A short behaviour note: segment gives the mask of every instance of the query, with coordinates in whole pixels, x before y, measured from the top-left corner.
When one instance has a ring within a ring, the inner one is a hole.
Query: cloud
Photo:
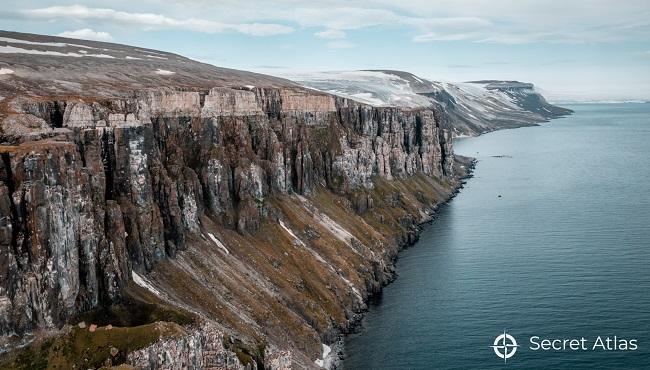
[[[418,35],[413,38],[412,41],[417,42],[447,41],[454,41],[469,40],[475,38],[476,36],[475,34],[467,33],[457,33],[449,34],[429,32],[424,34]]]
[[[436,29],[457,32],[466,31],[470,29],[476,30],[479,29],[485,29],[493,26],[493,23],[487,19],[479,17],[447,17],[443,18],[404,18],[401,22],[428,29]]]
[[[325,39],[342,39],[346,38],[346,33],[343,31],[335,29],[329,29],[324,31],[315,33],[314,36]]]
[[[288,17],[293,21],[304,27],[325,27],[329,29],[346,30],[351,30],[374,26],[393,24],[399,22],[401,16],[389,10],[383,9],[374,9],[366,7],[317,7],[298,8],[288,14],[276,14],[280,17]],[[310,6],[317,5],[310,2]]]
[[[543,2],[530,0],[494,0],[487,3],[483,0],[402,0],[398,2],[387,0],[316,0],[305,2],[294,0],[248,0],[245,7],[237,0],[152,0],[147,3],[152,11],[147,13],[127,12],[104,8],[90,8],[84,5],[54,6],[22,11],[21,16],[46,20],[61,18],[76,20],[100,21],[136,25],[145,29],[179,29],[210,33],[225,32],[237,32],[259,36],[289,33],[298,28],[314,33],[308,28],[325,29],[313,34],[317,37],[330,40],[345,39],[349,31],[371,28],[403,33],[414,42],[458,41],[509,44],[536,43],[609,43],[623,41],[646,41],[650,35],[650,3],[646,0],[627,0],[613,7],[610,0],[547,0]],[[173,14],[172,18],[163,14]]]
[[[118,11],[106,8],[91,8],[81,5],[73,5],[69,6],[57,6],[35,9],[23,10],[22,14],[29,18],[51,19],[64,18],[79,20],[92,20],[111,21],[144,27],[148,29],[181,29],[206,33],[236,32],[256,36],[264,36],[291,33],[293,28],[285,25],[269,23],[242,23],[234,24],[196,18],[179,19],[153,13],[138,13]]]
[[[172,0],[179,9],[198,4],[202,12],[209,12],[224,19],[237,19],[241,21],[263,19],[287,22],[303,27],[317,27],[346,31],[372,27],[406,31],[412,40],[418,42],[427,42],[463,40],[473,42],[512,44],[531,43],[606,43],[627,40],[646,41],[650,35],[650,3],[646,0],[627,0],[612,7],[611,0],[548,0],[544,1],[526,0],[493,0],[487,3],[483,0],[402,0],[398,2],[391,0],[316,0],[305,2],[294,0],[248,0],[245,9],[237,0],[223,0],[216,2],[209,0]]]
[[[445,67],[450,68],[461,69],[470,68],[477,68],[477,65],[467,64],[450,64]]]
[[[103,41],[113,41],[113,37],[107,32],[95,31],[89,28],[86,28],[73,31],[67,31],[57,34],[57,36],[72,38],[88,40]]]
[[[345,38],[345,33],[341,30],[353,30],[370,27],[385,27],[413,29],[423,33],[414,37],[412,41],[421,42],[451,40],[475,40],[482,37],[480,31],[485,31],[493,26],[492,22],[486,19],[478,17],[418,17],[399,14],[393,11],[385,9],[377,9],[342,7],[324,8],[312,8],[296,9],[292,14],[297,17],[292,20],[304,27],[311,27],[326,26],[328,30],[314,34],[319,38],[339,39]]]
[[[327,43],[326,46],[331,49],[344,49],[353,48],[357,46],[353,43],[346,40],[335,40],[337,41],[332,41]]]

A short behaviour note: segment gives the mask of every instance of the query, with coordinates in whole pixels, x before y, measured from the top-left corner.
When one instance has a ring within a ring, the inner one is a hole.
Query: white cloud
[[[485,29],[493,26],[493,23],[487,19],[479,17],[447,17],[443,18],[402,18],[403,23],[427,29],[436,29],[459,32],[460,31],[464,31],[470,29]]]
[[[248,0],[245,7],[237,0],[151,0],[146,2],[152,11],[147,13],[127,12],[102,8],[91,8],[81,5],[55,6],[23,11],[23,15],[32,18],[51,19],[60,18],[136,25],[146,29],[180,29],[211,33],[231,31],[254,35],[273,35],[293,32],[293,27],[326,29],[313,35],[317,37],[334,40],[346,38],[345,32],[369,27],[405,31],[414,42],[454,41],[459,40],[507,44],[547,42],[551,43],[616,42],[623,40],[646,41],[650,35],[650,3],[646,0],[627,0],[612,6],[610,0],[548,0],[544,1],[524,0],[493,0],[487,3],[483,0],[401,0],[397,2],[390,0],[316,0],[305,2],[294,0]],[[239,23],[231,23],[234,18]]]
[[[103,41],[113,41],[113,37],[107,32],[95,31],[89,28],[86,28],[73,31],[67,31],[57,34],[57,36],[72,38],[88,40]]]
[[[327,43],[326,45],[328,48],[335,49],[344,49],[353,48],[357,46],[353,43],[345,40],[335,40],[337,41],[332,41]]]
[[[32,18],[52,19],[63,18],[78,20],[94,20],[111,21],[145,27],[149,29],[181,29],[207,33],[218,33],[230,31],[238,32],[255,36],[263,36],[289,33],[293,31],[292,27],[279,24],[267,23],[245,23],[233,24],[197,18],[186,18],[180,19],[152,13],[137,13],[118,11],[106,8],[91,8],[81,5],[72,5],[70,6],[55,6],[21,11],[26,16]]]
[[[446,40],[461,40],[507,44],[541,42],[559,43],[604,42],[617,42],[623,40],[646,41],[650,35],[650,3],[646,0],[627,0],[612,6],[611,0],[548,0],[544,1],[528,0],[460,0],[456,1],[440,0],[365,0],[316,0],[305,2],[294,0],[248,0],[245,8],[236,0],[223,0],[216,2],[209,0],[175,0],[175,5],[164,2],[167,9],[172,6],[181,11],[191,5],[199,5],[202,14],[211,14],[222,19],[237,19],[242,22],[263,19],[284,21],[304,27],[318,27],[345,31],[377,26],[393,30],[400,29],[412,33],[411,38],[419,42]]]
[[[325,27],[330,29],[347,30],[357,29],[374,26],[394,24],[400,21],[401,16],[389,10],[381,9],[375,9],[367,7],[316,7],[314,3],[308,4],[313,7],[298,8],[287,14],[275,14],[279,17],[288,17],[293,21],[304,27]]]
[[[443,41],[451,41],[472,40],[476,40],[480,35],[476,33],[468,32],[470,33],[442,33],[426,32],[428,33],[418,35],[413,38],[413,42],[420,42]]]
[[[346,38],[346,33],[343,31],[335,29],[329,29],[324,31],[313,34],[317,37],[325,39],[342,39]]]

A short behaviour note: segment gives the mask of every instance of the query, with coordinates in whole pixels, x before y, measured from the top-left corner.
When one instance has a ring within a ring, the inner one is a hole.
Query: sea
[[[477,137],[457,139],[454,144],[454,152],[478,159],[473,176],[457,196],[442,208],[437,219],[425,227],[419,242],[400,254],[397,264],[398,278],[372,301],[359,331],[345,339],[344,369],[650,369],[650,103],[564,105],[576,111],[573,115],[531,127],[498,131]]]

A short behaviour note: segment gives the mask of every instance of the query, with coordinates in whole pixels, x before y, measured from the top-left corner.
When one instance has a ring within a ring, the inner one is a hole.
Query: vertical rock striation
[[[230,368],[309,368],[325,362],[323,349],[352,328],[369,297],[394,277],[393,262],[400,248],[417,240],[420,223],[431,220],[434,208],[453,194],[465,169],[453,154],[449,116],[436,106],[378,107],[298,86],[287,80],[202,64],[177,55],[112,44],[3,32],[1,43],[11,45],[17,53],[3,54],[1,62],[16,72],[0,78],[0,343],[14,335],[25,339],[31,332],[56,331],[81,315],[120,311],[131,318],[109,315],[103,330],[89,331],[82,325],[57,338],[71,346],[69,338],[99,340],[94,356],[53,345],[43,358],[84,364],[88,355],[95,364],[104,363],[101,354],[145,368],[224,366]],[[111,58],[51,56],[21,53],[25,40],[35,51],[73,52],[81,42],[90,50],[99,48]],[[162,338],[149,330],[167,319],[186,326],[182,332]],[[105,343],[106,332],[117,329],[127,337],[124,343]],[[160,314],[170,308],[192,314]],[[146,309],[123,308],[136,301]],[[157,68],[171,72],[157,75]],[[119,355],[106,354],[119,348]]]
[[[16,145],[0,147],[3,160],[0,164],[0,207],[2,214],[0,237],[0,266],[3,276],[0,292],[1,328],[3,333],[22,332],[39,327],[59,326],[76,313],[116,300],[133,270],[145,272],[187,247],[188,234],[201,234],[201,216],[206,214],[219,223],[242,233],[255,233],[268,211],[267,198],[282,194],[311,194],[319,184],[338,194],[349,194],[358,189],[372,189],[374,178],[403,179],[419,173],[438,178],[453,178],[450,133],[440,128],[434,111],[427,109],[376,108],[346,99],[300,89],[248,89],[214,88],[208,91],[179,91],[167,89],[140,92],[134,98],[86,102],[78,99],[48,102],[16,101],[16,113],[5,119],[5,126],[17,119],[50,122],[51,128],[32,130],[30,139],[5,134],[5,141],[13,141]],[[60,116],[60,131],[51,134],[56,126]]]

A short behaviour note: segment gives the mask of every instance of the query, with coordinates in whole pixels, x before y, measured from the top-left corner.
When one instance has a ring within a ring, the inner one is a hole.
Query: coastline
[[[0,30],[0,130],[0,350],[0,369],[92,368],[147,369],[179,368],[294,369],[496,368],[502,366],[494,337],[509,333],[524,345],[524,332],[615,331],[612,335],[646,338],[650,308],[647,242],[650,238],[650,200],[648,163],[638,158],[647,148],[650,101],[639,97],[645,81],[591,57],[612,48],[590,48],[579,62],[588,68],[614,72],[564,79],[578,64],[551,66],[512,54],[517,68],[489,58],[457,66],[443,62],[457,58],[463,64],[469,40],[458,40],[433,70],[416,65],[431,49],[415,47],[422,57],[394,63],[389,68],[418,68],[425,78],[405,70],[383,69],[361,44],[356,30],[368,27],[335,12],[357,26],[337,28],[326,22],[304,25],[311,13],[292,12],[294,19],[261,18],[221,24],[223,9],[189,8],[206,27],[167,24],[130,46],[112,24],[57,33],[78,14],[69,11],[48,21],[62,23],[42,34]],[[650,363],[650,357],[542,358],[540,350],[524,358],[532,368],[587,367],[591,364]],[[410,41],[437,41],[427,15],[436,8],[418,5],[409,10],[359,3],[357,13],[379,10],[422,21],[401,24],[422,31]],[[178,50],[206,49],[204,37],[173,52],[151,49],[197,36],[218,37],[215,52],[229,57],[197,60],[181,55]],[[301,46],[341,49],[297,59],[282,51],[289,39]],[[174,18],[173,8],[86,9]],[[504,14],[478,15],[500,27]],[[388,20],[371,31],[393,34]],[[584,39],[597,22],[583,19]],[[241,44],[268,45],[248,54]],[[518,9],[517,19],[524,19],[532,9]],[[282,67],[261,65],[269,56]],[[533,78],[553,91],[518,78]],[[17,11],[37,14],[48,9],[24,9]],[[15,29],[31,26],[18,18]],[[540,129],[495,132],[536,126]],[[468,77],[484,69],[480,80]],[[241,64],[255,71],[234,69]]]
[[[637,182],[616,197],[601,201],[598,196],[629,181],[629,172],[621,174],[615,165],[625,160],[636,164],[638,149],[643,148],[647,138],[648,107],[621,104],[613,107],[577,107],[574,116],[545,127],[498,133],[462,143],[455,142],[457,151],[462,154],[480,153],[480,165],[460,198],[441,210],[440,218],[421,234],[421,248],[401,253],[398,268],[401,277],[382,293],[382,297],[366,314],[361,332],[347,337],[343,367],[350,370],[363,368],[392,369],[402,363],[409,368],[499,368],[502,363],[487,346],[505,327],[518,341],[539,333],[580,333],[591,340],[602,334],[604,328],[613,328],[610,335],[637,339],[646,337],[643,310],[650,302],[644,292],[649,276],[644,269],[648,255],[644,244],[649,234],[643,226],[648,217],[647,210],[638,208],[638,204],[647,204],[648,196],[634,197],[644,187]],[[595,363],[636,368],[647,362],[647,353],[587,353],[570,356],[532,351],[524,346],[510,366],[532,368],[586,368]],[[493,290],[495,281],[502,282],[501,290]],[[620,240],[615,251],[610,248],[613,240]],[[616,310],[626,315],[602,315]],[[497,154],[509,154],[508,159],[501,160]],[[619,145],[600,149],[611,142]],[[611,282],[614,275],[622,279]]]
[[[439,215],[439,211],[440,207],[449,203],[457,196],[464,187],[468,179],[473,178],[475,168],[479,161],[477,158],[454,154],[456,161],[454,169],[464,171],[458,178],[453,190],[449,194],[447,198],[430,208],[431,217],[418,223],[418,238],[413,241],[400,245],[398,253],[391,261],[391,266],[395,268],[401,252],[414,246],[419,240],[419,235],[423,232],[427,225],[433,222]],[[337,370],[342,368],[342,364],[346,355],[345,338],[352,334],[358,334],[362,329],[361,324],[368,311],[368,305],[372,303],[375,299],[383,294],[383,288],[394,282],[399,276],[395,273],[386,284],[382,285],[382,289],[369,295],[364,301],[366,308],[358,313],[358,317],[352,322],[351,329],[345,333],[341,333],[337,342],[329,345],[331,348],[330,356],[335,357],[329,361],[330,367],[322,367],[331,370]],[[499,128],[482,132],[475,136],[469,135],[464,135],[454,136],[453,140],[460,139],[472,138],[499,131],[516,129],[524,127],[530,127],[541,126],[541,124],[533,124],[507,128]],[[560,116],[547,121],[547,123],[557,119],[565,118],[567,116]],[[324,365],[328,365],[328,361],[324,361]],[[574,114],[573,110],[569,115],[570,116]]]
[[[416,246],[420,235],[428,225],[432,223],[439,215],[440,208],[450,202],[459,194],[466,184],[468,179],[472,178],[475,167],[478,162],[476,158],[468,157],[454,154],[456,160],[455,169],[464,172],[457,178],[453,189],[446,198],[430,207],[427,218],[420,220],[417,224],[417,229],[416,238],[399,245],[398,252],[390,262],[390,268],[395,269],[397,262],[402,251]],[[332,370],[342,369],[342,364],[345,358],[345,340],[348,335],[359,333],[362,328],[362,323],[368,311],[368,307],[375,299],[383,294],[383,288],[395,281],[399,277],[395,272],[381,287],[378,291],[372,292],[364,299],[365,308],[355,314],[348,324],[348,330],[339,333],[337,341],[327,345],[330,350],[328,356],[322,359],[316,361],[322,361],[321,368]]]

